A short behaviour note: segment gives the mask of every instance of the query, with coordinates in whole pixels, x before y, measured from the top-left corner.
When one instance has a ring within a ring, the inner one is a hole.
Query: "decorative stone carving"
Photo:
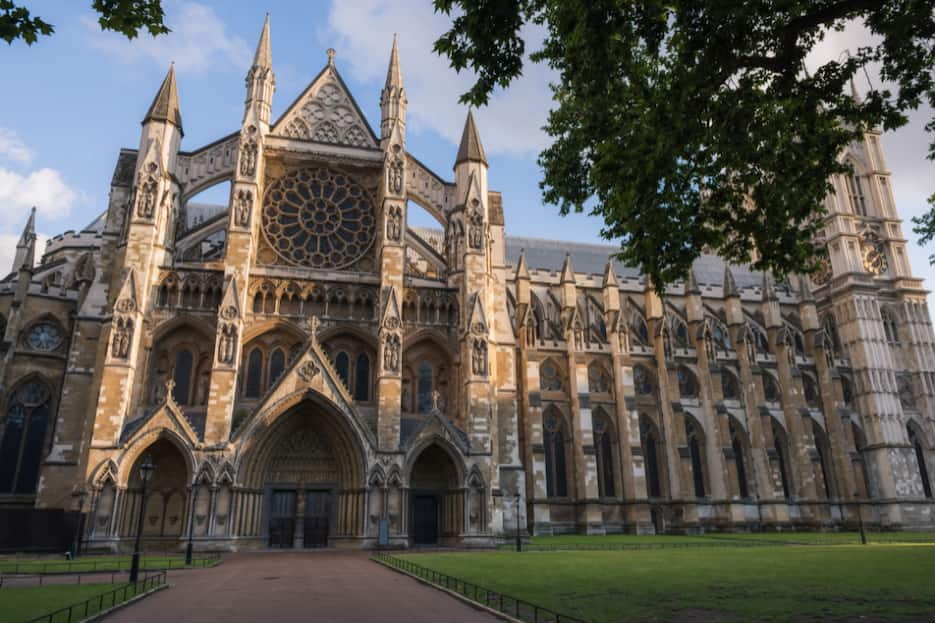
[[[114,322],[111,349],[112,357],[119,359],[127,359],[132,341],[133,335],[133,321],[129,318],[118,316]],[[123,302],[133,302],[124,300]]]
[[[393,154],[389,159],[387,167],[387,187],[390,192],[396,195],[401,195],[404,183],[404,160],[398,155],[401,150],[400,145],[392,145]]]
[[[257,128],[251,125],[246,130],[245,140],[241,148],[239,172],[241,176],[252,178],[256,174],[258,147],[256,138]]]
[[[159,167],[154,163],[148,163],[140,174],[137,189],[137,215],[142,218],[151,219],[153,216],[157,198],[158,182],[156,174]]]
[[[399,242],[401,238],[402,220],[402,211],[400,206],[396,205],[392,205],[388,207],[386,223],[386,236],[388,241],[395,242]]]
[[[486,340],[479,338],[474,338],[472,344],[472,374],[479,376],[487,376],[487,354],[488,350]]]
[[[364,121],[355,110],[355,106],[342,86],[332,76],[327,76],[311,97],[306,97],[304,101],[287,119],[281,129],[275,131],[288,137],[331,144],[343,144],[356,147],[377,147],[372,137],[364,128]]]
[[[217,357],[218,363],[229,366],[234,364],[237,342],[238,331],[236,326],[231,323],[225,323],[220,329],[220,336],[218,342],[218,348]],[[234,308],[225,308],[223,315]],[[236,310],[234,310],[234,316],[236,316]]]
[[[400,345],[401,343],[399,335],[394,333],[389,333],[384,338],[383,361],[384,370],[390,372],[398,372],[400,364]]]
[[[300,366],[297,371],[299,378],[306,382],[310,382],[319,372],[320,370],[317,364],[312,361],[307,361]]]
[[[468,236],[469,240],[469,246],[473,249],[480,250],[483,246],[483,218],[479,206],[479,201],[474,199],[468,214],[469,230]]]
[[[239,227],[248,227],[250,222],[250,218],[253,202],[253,194],[248,190],[240,190],[237,195],[234,214],[235,216],[235,225]]]
[[[292,265],[323,269],[337,269],[349,266],[363,257],[371,246],[376,234],[376,224],[372,201],[368,192],[352,178],[343,173],[329,169],[300,169],[273,181],[265,192],[262,213],[262,230],[269,245],[281,259]]]

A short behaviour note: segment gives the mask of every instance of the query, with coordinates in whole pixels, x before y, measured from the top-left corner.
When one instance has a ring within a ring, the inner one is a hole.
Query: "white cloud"
[[[37,217],[49,225],[68,216],[72,208],[82,195],[69,186],[58,171],[50,168],[42,168],[24,175],[0,167],[0,205],[4,208],[0,215],[0,229],[19,231],[25,223],[29,209],[34,206],[37,208]]]
[[[223,21],[212,8],[192,2],[179,2],[174,8],[166,9],[167,25],[173,32],[153,38],[145,32],[133,41],[118,33],[101,31],[98,22],[86,17],[84,23],[93,46],[124,62],[130,63],[147,60],[163,66],[174,60],[178,71],[196,73],[226,65],[244,71],[248,68],[251,58],[251,49],[244,39],[228,33]]]
[[[340,69],[346,67],[359,80],[383,83],[392,42],[389,33],[398,32],[402,72],[408,99],[407,126],[414,130],[432,129],[455,146],[459,143],[467,108],[458,103],[458,97],[473,84],[473,74],[467,70],[457,75],[446,59],[433,52],[434,41],[450,27],[450,17],[434,13],[431,2],[402,2],[354,0],[341,0],[333,3],[323,39],[337,32],[338,39],[334,46],[338,51],[337,63]],[[524,75],[513,83],[507,91],[494,93],[489,105],[476,111],[475,115],[487,153],[501,153],[522,156],[532,156],[548,144],[548,138],[541,128],[545,123],[552,98],[547,84],[555,75],[545,66],[528,62],[524,65]],[[542,39],[542,31],[531,29],[526,33],[527,51],[533,51]],[[387,33],[376,38],[372,33]]]
[[[28,164],[31,160],[33,155],[31,150],[22,141],[14,131],[6,128],[0,127],[0,159],[8,160],[24,164]]]

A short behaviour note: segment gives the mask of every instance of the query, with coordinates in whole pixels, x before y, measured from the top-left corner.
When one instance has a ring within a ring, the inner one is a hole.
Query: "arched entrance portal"
[[[158,439],[137,457],[128,475],[128,484],[123,500],[123,511],[118,529],[119,534],[130,538],[135,535],[141,500],[142,488],[140,467],[147,456],[155,468],[146,490],[146,498],[143,502],[143,537],[148,540],[168,537],[174,540],[183,535],[188,519],[188,500],[187,487],[191,477],[184,457],[176,445],[167,439]]]
[[[260,522],[256,534],[269,548],[310,548],[325,547],[341,537],[358,537],[362,535],[365,497],[362,485],[363,458],[361,449],[349,427],[343,420],[328,409],[312,401],[306,400],[284,413],[264,436],[253,451],[245,475],[245,482],[262,498]]]
[[[463,493],[459,486],[458,472],[449,454],[437,444],[432,444],[422,451],[413,465],[410,478],[411,498],[411,518],[410,535],[415,545],[429,545],[440,544],[447,538],[457,537],[461,531],[461,525],[463,514]]]

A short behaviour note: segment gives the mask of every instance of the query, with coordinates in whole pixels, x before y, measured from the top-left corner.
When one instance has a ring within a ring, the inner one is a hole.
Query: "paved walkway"
[[[244,553],[226,556],[222,564],[210,569],[169,572],[170,589],[161,591],[106,618],[106,623],[189,623],[227,621],[256,621],[264,623],[333,623],[395,622],[406,623],[487,623],[499,620],[443,593],[371,561],[365,553],[326,552],[278,552]]]

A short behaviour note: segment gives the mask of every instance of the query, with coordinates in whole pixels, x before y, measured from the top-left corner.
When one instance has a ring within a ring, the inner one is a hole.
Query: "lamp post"
[[[186,551],[186,557],[185,562],[186,566],[191,566],[193,553],[193,534],[195,513],[195,509],[198,493],[198,486],[197,484],[193,486],[189,523],[188,539]]]
[[[515,497],[516,503],[516,551],[521,553],[522,549],[521,532],[520,530],[521,520],[520,514],[521,512],[521,496],[519,492],[517,492]]]
[[[75,535],[74,536],[72,550],[72,559],[77,558],[80,551],[82,523],[83,508],[86,497],[86,492],[82,489],[72,494],[78,499],[78,515],[76,519]]]
[[[854,492],[855,503],[857,507],[858,524],[860,536],[860,540],[862,545],[866,545],[867,541],[864,526],[862,519],[862,508],[861,504],[859,500],[859,492]]]
[[[133,583],[137,582],[139,571],[140,546],[143,527],[147,485],[156,467],[146,455],[140,468],[140,476],[142,484],[140,507],[134,548],[131,563],[129,582]]]

